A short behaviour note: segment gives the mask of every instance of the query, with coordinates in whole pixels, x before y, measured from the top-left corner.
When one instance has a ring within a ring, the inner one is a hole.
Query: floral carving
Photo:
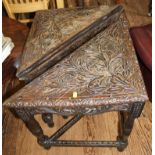
[[[34,80],[17,93],[5,103],[5,105],[14,106],[39,106],[62,107],[67,107],[72,106],[76,107],[81,106],[91,106],[113,104],[124,103],[143,102],[147,100],[147,96],[137,60],[128,31],[128,26],[123,14],[118,21],[110,26],[104,31],[103,31],[97,35],[89,41],[80,47],[70,55],[44,73],[44,74]],[[77,91],[78,95],[77,99],[73,99],[72,96],[73,91]]]

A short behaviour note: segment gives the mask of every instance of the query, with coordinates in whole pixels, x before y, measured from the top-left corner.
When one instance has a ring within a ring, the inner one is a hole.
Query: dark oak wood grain
[[[30,154],[28,155],[40,154],[44,155],[45,154],[59,154],[64,155],[64,154],[68,155],[72,154],[79,155],[79,154],[86,155],[102,155],[100,154],[116,155],[120,154],[115,148],[88,148],[67,148],[63,147],[58,149],[59,148],[53,148],[47,151],[42,149],[36,142],[34,138],[23,125],[20,120],[15,119],[12,115],[8,113],[10,121],[6,121],[7,123],[6,128],[7,126],[7,131],[5,135],[5,144],[3,148],[4,154],[9,155],[7,154],[16,155],[25,155]],[[79,122],[77,126],[76,126],[63,136],[63,139],[68,139],[78,138],[91,140],[89,139],[96,139],[100,138],[104,139],[109,138],[115,139],[116,134],[115,129],[117,121],[117,117],[116,113],[108,113],[100,115],[86,117]],[[132,133],[129,139],[129,145],[125,151],[121,153],[121,154],[126,155],[136,154],[137,155],[142,155],[146,154],[151,155],[151,104],[147,103],[145,107],[141,117],[137,120],[135,122],[134,128]],[[53,130],[59,128],[63,121],[60,116],[55,116],[54,119],[56,122],[56,126]],[[37,119],[48,134],[51,134],[51,129],[48,129],[46,124],[42,123],[42,120],[37,117]],[[143,0],[138,6],[146,3]],[[137,25],[136,19],[132,16],[132,17]],[[13,129],[10,133],[8,129]],[[133,0],[129,0],[130,4]],[[141,142],[140,139],[144,139]],[[9,138],[13,136],[13,138]]]
[[[69,24],[65,21],[61,22],[64,24],[62,30],[60,25],[54,21],[60,22],[62,12],[64,17],[66,16],[64,14],[69,11],[67,10],[60,10],[60,18],[58,9],[57,14],[53,20],[53,17],[54,11],[46,11],[38,13],[35,18],[32,27],[25,49],[24,54],[21,60],[21,64],[17,72],[17,77],[22,80],[30,81],[35,78],[44,73],[48,69],[57,63],[70,54],[76,49],[83,44],[89,40],[95,35],[106,28],[110,24],[118,20],[119,17],[123,10],[122,6],[118,6],[113,9],[110,7],[108,11],[104,11],[104,7],[97,8],[93,9],[70,10],[70,17],[73,13],[73,18]],[[38,25],[38,21],[44,19],[46,21],[41,23],[44,27]],[[96,11],[94,16],[92,12]],[[80,21],[76,19],[81,17]],[[67,28],[72,26],[71,30]],[[29,58],[32,53],[33,57]],[[69,21],[68,17],[66,20]],[[37,36],[37,32],[38,34],[40,37]],[[83,17],[83,22],[81,23]],[[76,23],[78,25],[75,25],[75,21]],[[48,31],[48,36],[47,34]]]
[[[124,151],[128,144],[128,138],[133,128],[134,120],[140,116],[146,100],[148,99],[147,96],[135,53],[128,30],[128,24],[123,13],[117,22],[113,23],[103,31],[96,35],[90,40],[84,44],[67,57],[50,69],[42,75],[31,82],[13,96],[4,102],[4,106],[10,107],[14,109],[19,117],[23,120],[28,128],[36,137],[39,144],[48,150],[52,146],[96,147],[117,147],[119,151]],[[80,140],[76,141],[70,140],[58,140],[59,137],[67,131],[72,126],[84,115],[92,115],[109,111],[116,111],[121,112],[121,118],[119,122],[120,125],[118,137],[116,141],[90,141]],[[71,119],[57,131],[53,135],[47,136],[44,133],[39,123],[35,119],[34,115],[42,113],[43,119],[47,124],[51,123],[51,117],[48,116],[54,112],[63,116],[72,115],[76,115]],[[78,93],[78,97],[75,98],[71,96],[75,89]],[[36,97],[33,96],[35,92]]]
[[[18,107],[48,107],[52,109],[54,113],[61,113],[62,115],[68,113],[72,114],[82,110],[83,108],[83,113],[91,113],[97,109],[97,111],[102,111],[116,108],[118,111],[118,106],[121,110],[123,107],[128,109],[130,107],[130,103],[137,102],[144,102],[148,99],[138,63],[129,33],[128,28],[128,24],[123,14],[116,23],[112,24],[105,30],[100,33],[93,38],[82,46],[77,49],[69,56],[51,68],[44,74],[37,78],[27,85],[4,103],[5,106]],[[73,98],[72,96],[74,91],[77,91],[79,97]],[[34,98],[34,92],[37,95]]]
[[[32,155],[36,154],[47,155],[55,154],[64,155],[93,155],[120,155],[116,148],[109,148],[79,147],[53,147],[48,150],[43,149],[41,146],[36,143],[36,139],[28,130],[20,119],[16,119],[8,110],[6,119],[7,118],[5,122],[6,126],[3,143],[3,154],[6,155],[28,155],[26,154]],[[98,140],[105,139],[109,140],[110,139],[115,140],[117,135],[117,131],[118,115],[116,112],[111,112],[105,113],[99,115],[83,117],[78,123],[78,124],[74,126],[60,138],[64,140],[71,139],[77,140],[81,139],[86,140]],[[151,141],[151,132],[152,128],[151,117],[152,119],[151,112],[151,103],[147,102],[142,113],[141,117],[134,122],[133,130],[129,138],[129,142],[128,147],[120,154],[125,155],[129,155],[133,154],[140,155],[151,155],[152,150]],[[35,117],[40,124],[44,131],[47,136],[54,132],[62,126],[67,120],[64,120],[60,115],[54,115],[54,120],[55,124],[54,128],[48,128],[46,124],[42,120],[41,116],[38,115]]]

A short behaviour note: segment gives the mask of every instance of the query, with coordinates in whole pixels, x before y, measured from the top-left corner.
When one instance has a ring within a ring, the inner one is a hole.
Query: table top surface
[[[116,104],[121,104],[137,102],[144,102],[148,99],[136,56],[129,33],[128,28],[128,23],[126,19],[123,14],[122,14],[117,22],[111,24],[108,28],[97,35],[89,41],[80,47],[70,55],[57,64],[53,67],[48,70],[42,75],[31,82],[6,101],[5,101],[4,105],[8,106],[17,107],[42,106],[55,107],[74,107],[83,106],[87,107],[92,106]],[[73,98],[73,92],[77,92],[77,98]]]
[[[100,7],[96,7],[85,9],[78,8],[70,9],[63,9],[49,10],[37,12],[37,13],[34,19],[24,50],[21,60],[21,64],[17,71],[17,76],[21,74],[25,74],[22,72],[26,72],[26,73],[25,77],[29,71],[32,67],[30,66],[34,65],[38,66],[39,64],[38,62],[45,56],[55,52],[55,49],[59,48],[62,45],[67,41],[77,34],[82,30],[92,24],[93,22],[102,17],[108,13],[113,9],[116,7],[100,6]],[[49,60],[46,60],[46,64],[47,62]],[[23,80],[23,76],[18,76],[22,77]]]

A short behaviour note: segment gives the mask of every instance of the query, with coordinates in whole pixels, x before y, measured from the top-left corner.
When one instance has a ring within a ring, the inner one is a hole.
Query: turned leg
[[[38,122],[35,120],[33,111],[30,109],[18,108],[16,109],[15,110],[15,111],[19,118],[22,119],[25,124],[32,134],[36,136],[39,144],[43,145],[45,140],[49,138],[43,134],[43,131]]]
[[[128,143],[128,138],[132,130],[135,118],[138,118],[140,115],[142,111],[144,104],[145,103],[134,103],[132,106],[131,111],[129,112],[120,112],[119,115],[119,124],[118,129],[119,135],[117,139],[122,141],[127,145],[120,145],[118,148],[119,151],[122,151],[127,147]]]
[[[131,117],[130,114],[129,114],[126,112],[120,112],[119,115],[119,122],[118,127],[119,137],[118,135],[117,140],[118,140],[122,141],[126,144],[122,146],[122,145],[117,148],[119,149],[117,150],[122,151],[127,147],[128,143],[128,138],[132,130],[135,118]]]
[[[44,113],[43,115],[42,113],[42,118],[44,122],[48,124],[49,127],[53,127],[54,125],[53,118],[53,114],[48,113]]]

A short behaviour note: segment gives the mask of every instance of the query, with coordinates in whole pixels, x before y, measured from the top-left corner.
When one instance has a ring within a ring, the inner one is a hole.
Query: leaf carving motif
[[[134,58],[136,61],[136,57],[132,57],[134,56],[129,54],[127,43],[123,42],[124,38],[123,34],[120,34],[117,32],[123,25],[118,22],[112,25],[85,44],[78,49],[73,53],[62,61],[60,63],[50,70],[50,72],[47,76],[48,79],[51,78],[50,82],[47,84],[52,86],[51,89],[47,89],[52,93],[54,92],[53,97],[58,97],[62,95],[62,94],[66,94],[75,90],[77,91],[79,95],[85,94],[86,95],[118,95],[138,92],[139,87],[142,82],[140,79],[139,84],[140,85],[136,84],[137,78],[135,74],[137,75],[137,71],[136,74],[132,63]],[[53,83],[56,85],[52,85],[49,83]],[[131,81],[134,79],[135,83]],[[111,33],[109,36],[109,31]]]
[[[14,98],[14,102],[18,102],[18,104],[13,104],[22,106],[30,102],[34,105],[42,105],[58,107],[73,106],[77,106],[103,105],[120,103],[139,102],[146,101],[147,97],[143,81],[138,64],[137,60],[129,35],[128,30],[128,26],[126,22],[124,22],[124,18],[122,15],[117,23],[110,25],[106,30],[101,32],[89,41],[80,47],[69,56],[64,59],[46,72],[38,78],[34,80],[32,84],[28,84],[25,88],[18,92]],[[70,99],[74,90],[78,92],[78,98],[74,100]],[[32,92],[35,92],[37,95],[36,99],[32,96]],[[26,102],[22,103],[24,99]],[[12,105],[11,101],[9,105]]]

